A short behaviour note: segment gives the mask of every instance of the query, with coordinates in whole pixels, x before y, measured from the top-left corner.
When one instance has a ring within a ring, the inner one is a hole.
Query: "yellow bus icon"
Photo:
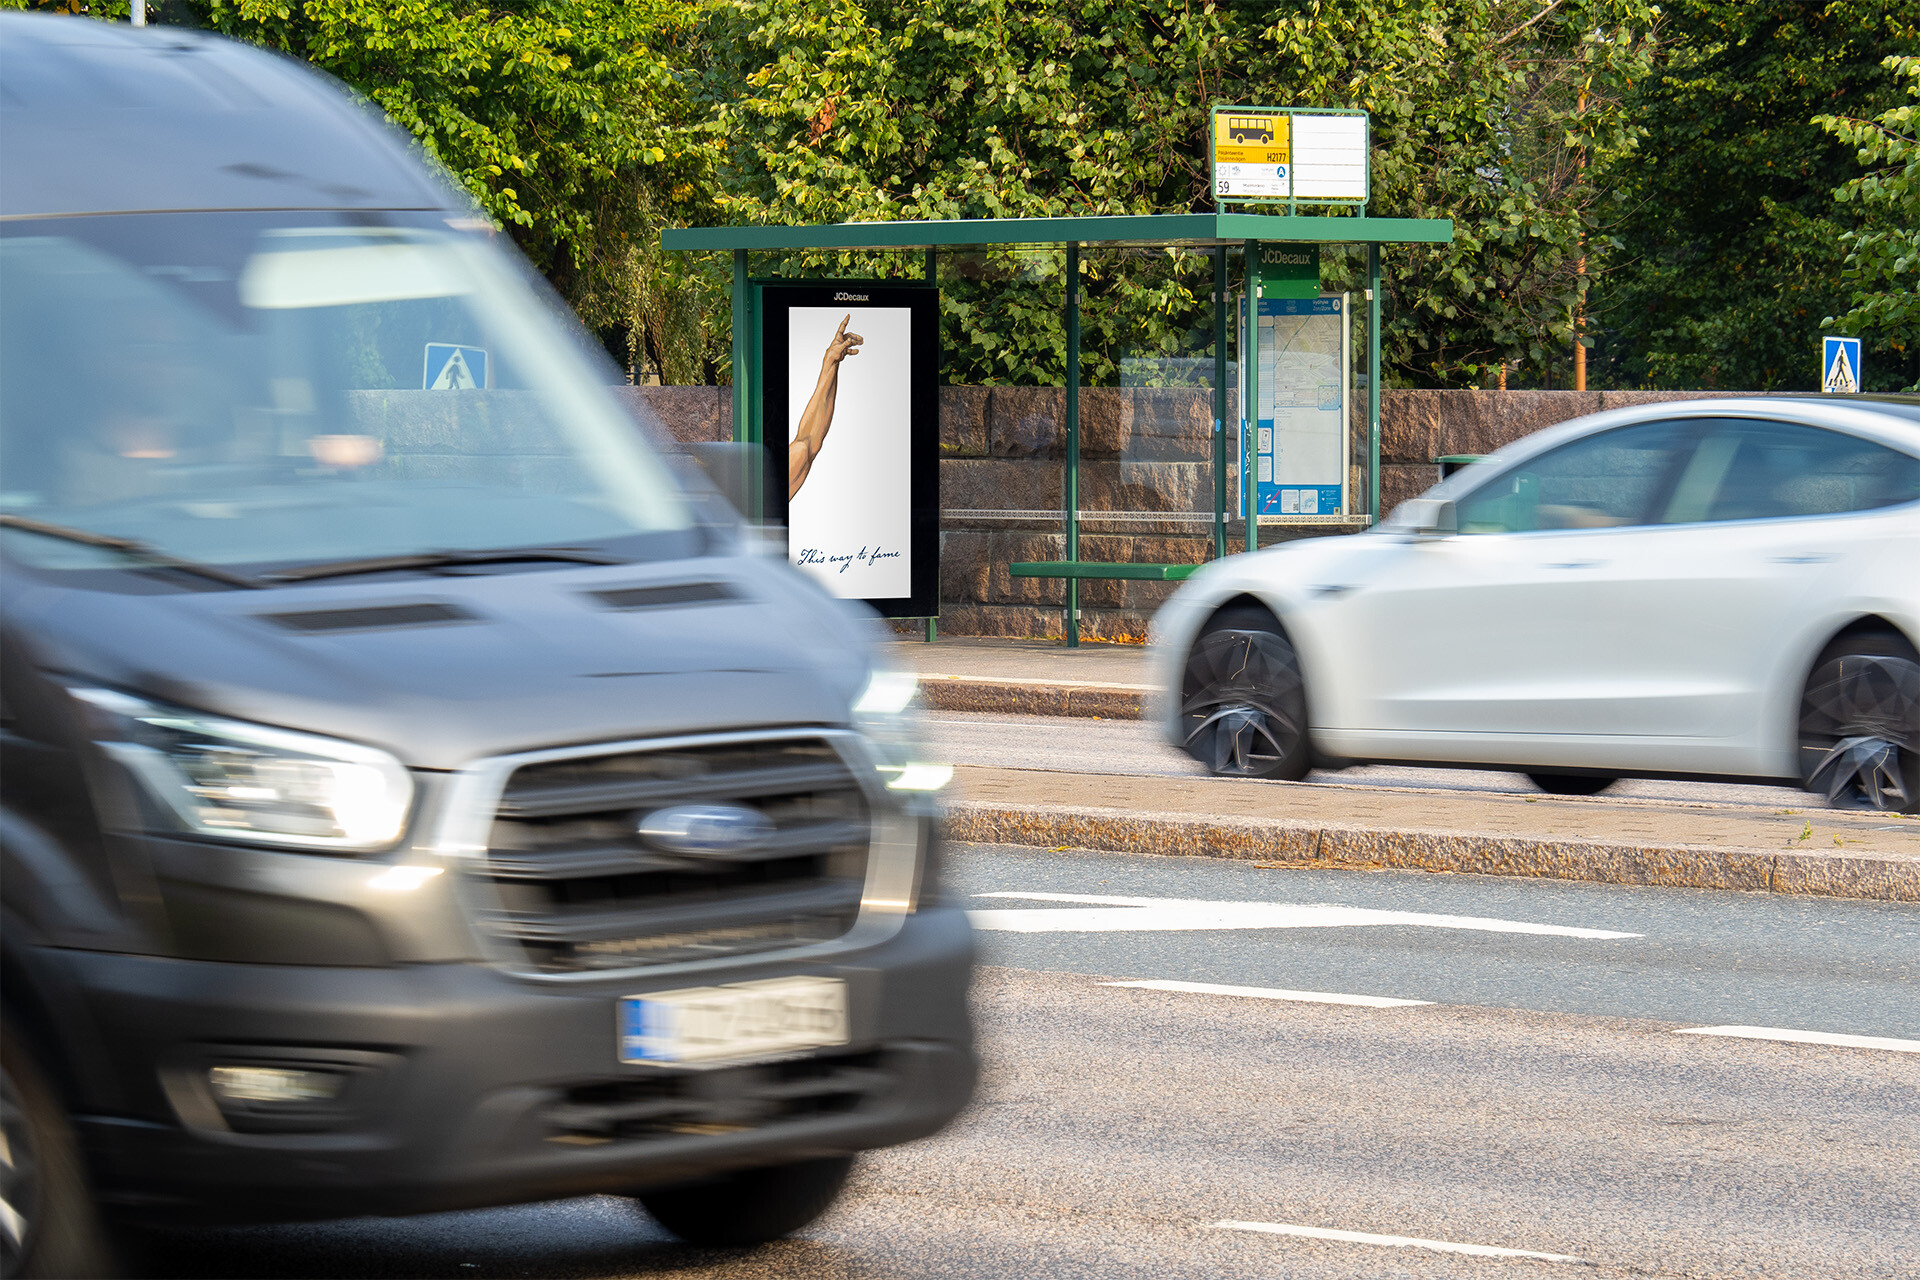
[[[1225,123],[1227,141],[1234,143],[1272,144],[1274,137],[1273,125],[1274,116],[1252,116],[1242,117],[1228,116]]]

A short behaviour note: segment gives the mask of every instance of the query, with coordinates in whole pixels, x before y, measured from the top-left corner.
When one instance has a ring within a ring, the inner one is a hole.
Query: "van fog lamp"
[[[392,844],[402,832],[412,800],[413,783],[405,767],[388,753],[366,746],[164,706],[117,691],[76,686],[71,692],[96,713],[95,735],[187,829],[203,834],[284,846],[347,851],[375,850]]]
[[[912,792],[938,791],[951,778],[951,767],[928,763],[919,704],[917,678],[912,673],[877,665],[852,707],[852,720],[873,753],[875,765],[889,790]]]
[[[334,1101],[344,1087],[347,1078],[341,1072],[288,1067],[273,1067],[253,1065],[219,1065],[209,1069],[209,1083],[219,1102],[247,1105],[273,1105],[294,1106]]]
[[[890,790],[913,791],[934,791],[942,788],[952,779],[953,769],[951,765],[908,764],[886,783]]]

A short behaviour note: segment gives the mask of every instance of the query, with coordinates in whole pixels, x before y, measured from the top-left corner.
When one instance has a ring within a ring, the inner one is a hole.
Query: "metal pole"
[[[736,442],[752,446],[746,471],[747,517],[755,523],[764,523],[766,518],[765,489],[767,462],[755,418],[754,371],[754,320],[747,250],[734,250],[733,256],[732,332],[733,414],[733,434]]]
[[[731,343],[733,426],[733,437],[736,443],[746,443],[750,440],[747,408],[748,376],[747,340],[748,294],[748,263],[746,250],[736,248],[733,252],[733,276],[731,306]]]
[[[1245,550],[1258,551],[1258,479],[1257,475],[1260,347],[1258,310],[1260,291],[1259,242],[1247,239],[1243,249],[1245,308],[1246,324],[1239,354],[1241,366],[1244,371],[1241,412],[1243,424],[1240,464],[1245,521]]]
[[[1380,519],[1380,464],[1381,442],[1380,414],[1381,394],[1381,295],[1380,246],[1375,242],[1368,247],[1368,448],[1369,512],[1371,523],[1377,524]]]
[[[1577,293],[1574,322],[1574,390],[1584,392],[1587,388],[1587,350],[1582,340],[1585,326],[1585,305],[1587,282],[1587,259],[1583,229],[1579,236],[1580,253],[1576,265]],[[1584,84],[1578,96],[1577,113],[1583,116],[1587,105],[1587,90]],[[1586,154],[1583,146],[1578,163],[1580,177],[1584,182],[1586,167]]]
[[[928,286],[937,287],[937,249],[929,244],[924,250],[923,277]],[[925,642],[932,643],[937,639],[937,616],[930,616],[925,621]],[[936,612],[939,606],[936,598]]]
[[[1215,511],[1214,558],[1223,558],[1227,553],[1226,481],[1227,455],[1224,425],[1228,402],[1226,380],[1228,334],[1226,245],[1214,247],[1213,295],[1214,307],[1214,449]]]
[[[147,24],[145,0],[131,0],[130,22],[133,27],[143,27]]]
[[[1066,247],[1066,331],[1067,345],[1066,368],[1066,455],[1064,477],[1065,559],[1072,563],[1079,560],[1077,512],[1079,489],[1079,394],[1080,372],[1079,243],[1069,243]],[[1077,648],[1079,641],[1079,595],[1077,577],[1068,576],[1066,580],[1066,644]]]

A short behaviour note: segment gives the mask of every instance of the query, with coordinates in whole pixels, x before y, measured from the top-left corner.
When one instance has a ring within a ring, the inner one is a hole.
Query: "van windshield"
[[[489,240],[429,215],[340,216],[310,213],[152,214],[11,222],[0,229],[0,508],[21,523],[0,531],[10,556],[50,568],[96,568],[118,563],[109,549],[31,532],[26,522],[130,540],[186,561],[267,571],[353,559],[563,547],[611,560],[671,557],[697,550],[696,518],[660,457],[606,386],[607,370],[580,348],[549,302]]]

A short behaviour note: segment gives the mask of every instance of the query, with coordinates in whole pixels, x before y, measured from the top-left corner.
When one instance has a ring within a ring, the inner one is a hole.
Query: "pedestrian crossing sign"
[[[1858,394],[1861,390],[1861,341],[1856,338],[1825,336],[1823,342],[1821,388],[1824,393]]]
[[[423,389],[442,390],[483,389],[488,386],[488,352],[478,347],[455,344],[427,343],[425,347],[423,367]]]

